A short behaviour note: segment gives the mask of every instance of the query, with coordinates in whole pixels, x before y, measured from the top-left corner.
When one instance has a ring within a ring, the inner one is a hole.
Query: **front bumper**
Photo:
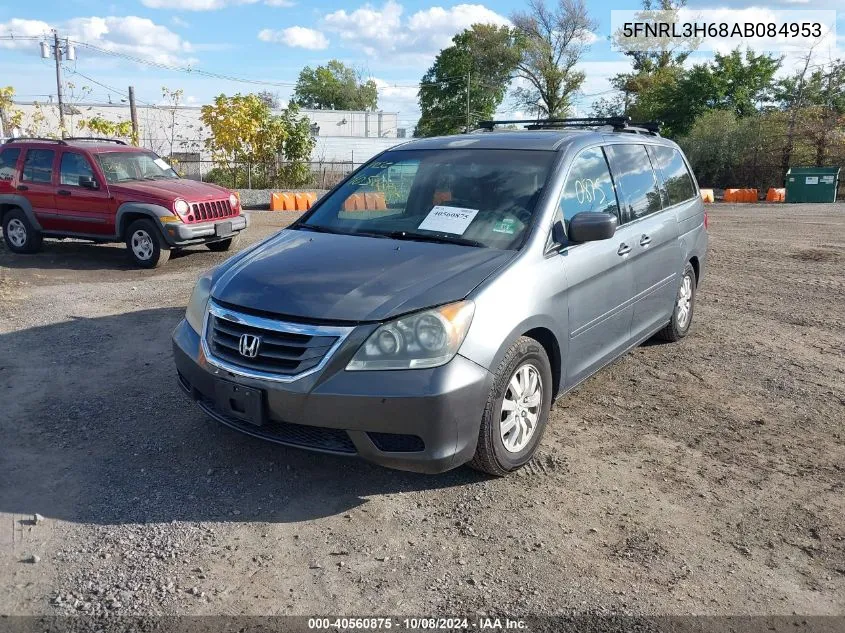
[[[212,242],[230,238],[236,235],[248,227],[248,219],[246,215],[243,214],[228,218],[222,218],[213,222],[207,222],[196,224],[187,224],[180,222],[167,223],[163,225],[163,233],[168,244],[173,247]],[[217,226],[231,222],[231,233],[222,235],[218,234]]]
[[[173,332],[173,349],[180,384],[207,414],[224,424],[251,435],[283,444],[340,455],[356,455],[366,460],[388,467],[419,472],[438,473],[457,467],[471,459],[475,451],[481,419],[493,377],[487,370],[458,354],[450,363],[438,368],[394,371],[345,371],[344,367],[362,340],[353,335],[338,349],[323,370],[288,383],[273,382],[236,375],[208,363],[201,347],[200,336],[184,319]],[[221,379],[263,391],[266,422],[259,427],[222,412],[215,404],[215,384]]]

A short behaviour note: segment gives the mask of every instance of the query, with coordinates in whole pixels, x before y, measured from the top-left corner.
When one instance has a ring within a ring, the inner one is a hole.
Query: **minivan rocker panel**
[[[231,305],[278,315],[321,321],[364,322],[384,320],[402,314],[462,299],[483,280],[514,257],[514,252],[441,244],[330,234],[321,234],[302,231],[284,231],[280,236],[241,260],[225,272],[215,285],[212,294],[216,299]]]
[[[465,464],[494,475],[506,475],[530,462],[540,442],[555,398],[567,392],[636,345],[655,335],[672,342],[684,338],[691,327],[697,286],[706,268],[707,218],[694,176],[676,144],[639,128],[622,133],[615,129],[486,133],[413,141],[377,155],[324,197],[290,228],[236,255],[198,281],[184,318],[172,335],[179,384],[208,416],[241,432],[281,444],[339,455],[356,456],[389,467],[435,474]],[[358,207],[363,189],[367,209]]]

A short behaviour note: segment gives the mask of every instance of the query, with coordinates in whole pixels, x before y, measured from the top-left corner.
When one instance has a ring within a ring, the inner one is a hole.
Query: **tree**
[[[256,93],[256,96],[263,102],[272,110],[280,109],[281,105],[278,93],[273,92],[266,90]]]
[[[264,173],[258,172],[256,178],[260,177],[270,185],[297,186],[304,184],[309,176],[306,162],[310,155],[314,143],[307,118],[300,117],[298,107],[294,105],[278,115],[273,114],[267,104],[258,96],[237,94],[230,97],[222,94],[215,98],[213,105],[204,105],[201,110],[201,119],[212,135],[205,141],[216,165],[230,172],[233,187],[237,185],[240,176],[245,173],[250,181],[253,166],[259,167]],[[280,166],[279,158],[288,163]]]
[[[571,97],[579,90],[585,79],[584,73],[575,69],[586,49],[597,23],[589,16],[583,0],[559,0],[556,9],[547,8],[544,0],[529,0],[529,11],[515,13],[511,18],[521,42],[522,54],[517,67],[517,74],[528,86],[517,88],[514,96],[519,104],[542,115],[553,117],[564,116],[571,107]]]
[[[313,69],[307,65],[300,73],[293,94],[293,102],[302,107],[314,109],[359,110],[377,110],[377,86],[372,79],[363,82],[359,72],[337,60],[331,60],[325,65]]]
[[[433,64],[423,76],[418,96],[422,115],[415,131],[415,136],[428,136],[456,134],[473,121],[492,118],[496,109],[502,102],[514,71],[521,56],[521,51],[510,29],[504,26],[477,24],[453,37],[452,45],[440,51]]]
[[[3,134],[11,136],[13,130],[20,127],[23,121],[23,113],[14,106],[14,89],[11,85],[0,89],[0,127],[2,127]]]
[[[660,120],[666,109],[665,99],[685,72],[683,64],[700,43],[698,38],[626,38],[621,30],[612,35],[614,41],[632,61],[633,72],[616,75],[611,81],[617,92],[613,97],[603,98],[593,104],[593,116],[628,116],[637,121],[647,121]],[[687,4],[686,0],[643,0],[643,11],[637,14],[638,19],[671,24],[679,21],[679,11]]]
[[[129,140],[133,145],[137,145],[138,141],[137,137],[134,135],[131,121],[126,120],[122,121],[112,121],[99,116],[95,116],[88,119],[81,119],[77,122],[77,126],[80,130],[87,131],[97,136],[108,138],[124,138]]]

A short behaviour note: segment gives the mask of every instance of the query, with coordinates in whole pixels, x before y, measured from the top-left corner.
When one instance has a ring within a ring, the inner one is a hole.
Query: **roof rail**
[[[491,120],[478,122],[478,128],[483,130],[492,131],[496,125],[522,125],[529,130],[572,128],[583,128],[609,126],[619,132],[624,131],[636,133],[645,133],[659,136],[659,123],[655,122],[632,124],[629,117],[616,117],[557,118],[529,120]]]
[[[32,141],[43,142],[49,142],[56,143],[62,145],[68,145],[64,140],[60,139],[41,137],[14,137],[6,140],[3,144],[8,144],[16,142],[28,142]]]
[[[96,142],[113,143],[123,145],[127,145],[123,140],[117,139],[101,137],[68,137],[64,140],[71,141],[87,141]]]

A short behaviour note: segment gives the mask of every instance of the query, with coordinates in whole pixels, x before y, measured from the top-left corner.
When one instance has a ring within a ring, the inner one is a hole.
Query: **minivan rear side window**
[[[605,148],[615,181],[620,190],[622,206],[622,222],[629,222],[662,210],[661,198],[657,180],[645,146],[638,144],[613,144]]]
[[[668,195],[670,205],[674,205],[695,197],[695,187],[691,176],[684,160],[679,151],[670,147],[662,146],[650,146],[651,152],[654,159],[658,174],[662,174],[664,185]]]
[[[572,217],[578,213],[585,212],[605,212],[618,216],[619,211],[616,194],[610,174],[606,159],[601,147],[594,147],[582,151],[574,159],[562,191],[560,202],[560,210],[567,226]]]
[[[20,148],[5,148],[0,154],[0,180],[5,181],[11,181],[14,177],[17,163],[21,150]]]
[[[52,181],[52,169],[55,151],[51,149],[29,149],[25,156],[22,176],[22,180],[30,182],[50,184]]]

